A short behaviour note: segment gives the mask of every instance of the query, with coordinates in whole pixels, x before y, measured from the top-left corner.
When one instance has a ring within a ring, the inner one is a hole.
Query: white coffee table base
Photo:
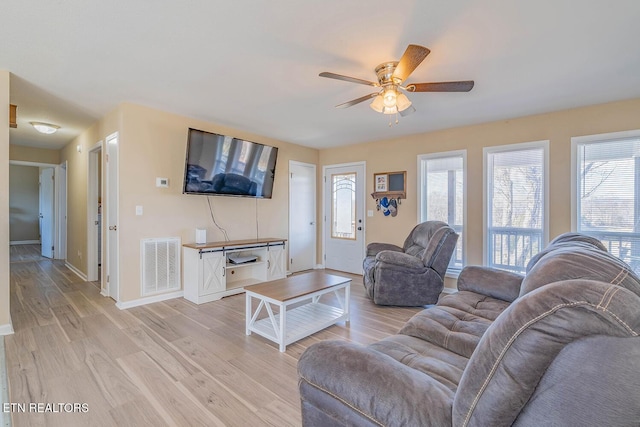
[[[341,321],[349,322],[350,280],[345,283],[285,301],[276,300],[250,291],[246,291],[246,334],[249,335],[254,332],[278,344],[280,352],[284,352],[287,345],[299,340]],[[319,302],[320,297],[332,291],[336,296],[340,307],[335,307]],[[264,306],[269,316],[258,320],[257,318]],[[310,301],[305,304],[287,311],[289,306],[306,300]],[[260,301],[255,311],[252,310],[252,298]],[[279,313],[273,314],[272,306],[279,307]]]

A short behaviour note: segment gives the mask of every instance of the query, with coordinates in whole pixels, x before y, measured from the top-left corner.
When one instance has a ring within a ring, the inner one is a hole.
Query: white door
[[[63,163],[55,168],[56,200],[56,214],[57,220],[55,249],[54,253],[56,259],[66,259],[66,248],[67,226],[67,179],[66,162]]]
[[[289,168],[290,173],[289,188],[289,266],[291,272],[296,272],[313,269],[316,262],[316,165],[290,161]]]
[[[326,268],[358,274],[362,274],[362,263],[365,252],[364,216],[365,201],[364,197],[365,181],[365,162],[358,162],[349,164],[325,166],[324,173],[324,255]]]
[[[43,257],[53,258],[54,254],[54,236],[55,232],[54,223],[54,168],[46,168],[40,170],[40,189],[39,193],[40,205],[39,209],[40,225],[41,253]]]
[[[101,238],[102,233],[101,214],[99,206],[99,201],[103,200],[101,192],[101,178],[102,142],[97,142],[88,153],[88,184],[87,207],[87,281],[101,281],[101,288],[105,288],[106,280],[103,280],[104,274],[99,274],[99,267],[102,263]],[[105,289],[103,293],[108,295],[108,289]]]
[[[106,222],[107,230],[106,234],[107,278],[107,284],[109,296],[119,302],[118,285],[119,274],[118,271],[118,178],[118,137],[117,133],[110,136],[106,139],[107,147],[106,170],[106,196],[107,200],[106,213]]]

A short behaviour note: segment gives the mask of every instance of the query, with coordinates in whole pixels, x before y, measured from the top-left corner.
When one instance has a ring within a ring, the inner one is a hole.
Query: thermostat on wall
[[[168,188],[169,186],[169,179],[167,178],[163,178],[157,177],[156,180],[156,187]]]

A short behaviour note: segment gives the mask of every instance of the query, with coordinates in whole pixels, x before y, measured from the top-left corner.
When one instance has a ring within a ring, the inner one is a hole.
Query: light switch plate
[[[168,188],[169,186],[169,179],[167,178],[157,177],[156,180],[156,187],[164,188]]]
[[[137,216],[139,216],[143,215],[143,206],[137,205],[136,208],[135,212]]]
[[[374,215],[374,214],[373,210],[367,210],[367,216],[369,217],[373,217]]]

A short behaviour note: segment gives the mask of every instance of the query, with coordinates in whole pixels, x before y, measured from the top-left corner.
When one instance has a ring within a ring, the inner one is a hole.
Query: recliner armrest
[[[424,262],[420,258],[400,252],[386,250],[379,252],[376,256],[376,261],[395,265],[408,268],[419,268],[423,269],[425,267]]]
[[[466,290],[506,301],[511,302],[518,298],[522,281],[525,276],[515,273],[488,267],[476,266],[468,266],[463,269],[458,278],[457,285],[459,291]]]
[[[387,250],[391,251],[400,252],[404,252],[403,248],[393,244],[385,243],[374,243],[367,244],[366,256],[376,256],[379,252]]]

